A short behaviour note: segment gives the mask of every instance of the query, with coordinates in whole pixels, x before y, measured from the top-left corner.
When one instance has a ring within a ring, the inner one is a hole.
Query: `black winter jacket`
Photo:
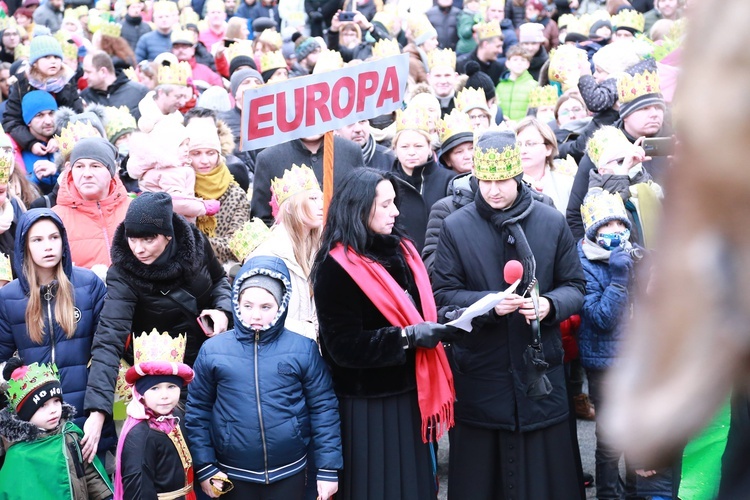
[[[328,30],[326,34],[326,43],[329,49],[337,51],[341,53],[344,62],[349,62],[356,59],[364,61],[372,56],[372,48],[374,44],[364,41],[353,48],[343,47],[339,44],[339,32]],[[375,23],[370,34],[376,42],[382,39],[388,40],[392,38],[385,28],[379,23]]]
[[[112,106],[114,107],[127,106],[130,113],[137,121],[141,115],[138,105],[148,92],[148,88],[142,84],[131,81],[123,72],[118,72],[115,81],[105,90],[101,90],[95,89],[89,86],[79,95],[88,105],[93,104],[100,104],[104,106]]]
[[[124,20],[120,23],[122,27],[121,33],[121,37],[127,41],[133,51],[134,51],[139,38],[144,34],[150,32],[152,30],[149,24],[143,21],[141,17],[133,17],[126,14]]]
[[[426,11],[426,15],[432,25],[437,30],[438,36],[439,48],[444,49],[449,48],[455,51],[458,42],[457,23],[458,17],[462,10],[451,5],[448,9],[444,9],[437,5],[435,5]]]
[[[468,61],[472,60],[476,62],[480,65],[480,70],[489,76],[496,87],[498,84],[504,71],[504,65],[495,60],[488,62],[484,62],[478,59],[476,48],[472,52],[459,56],[456,65],[456,71],[460,74],[466,74],[466,65]]]

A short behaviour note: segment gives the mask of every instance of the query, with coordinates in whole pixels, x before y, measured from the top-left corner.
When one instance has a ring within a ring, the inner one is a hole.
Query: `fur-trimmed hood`
[[[5,408],[0,413],[0,435],[11,444],[21,442],[30,442],[35,440],[45,434],[43,430],[27,421],[22,420],[9,408]],[[60,424],[54,432],[59,432],[64,425],[64,422],[72,419],[76,414],[76,409],[71,405],[63,402],[62,407]]]
[[[221,152],[224,157],[226,157],[234,152],[235,147],[234,138],[231,128],[223,120],[217,119],[216,124],[221,147]]]

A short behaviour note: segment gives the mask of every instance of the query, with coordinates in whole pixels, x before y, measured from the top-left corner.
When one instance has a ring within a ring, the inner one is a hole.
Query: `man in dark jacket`
[[[300,165],[304,164],[313,170],[321,186],[323,182],[324,134],[293,140],[289,142],[272,146],[258,154],[256,163],[251,206],[251,216],[260,218],[269,226],[274,222],[269,204],[271,196],[270,188],[272,180],[277,177],[281,178],[284,171],[294,164]],[[364,167],[362,151],[356,144],[340,137],[334,137],[334,188],[352,168]]]
[[[384,171],[390,170],[395,159],[393,151],[375,142],[370,132],[370,124],[369,120],[362,120],[350,125],[337,130],[336,134],[359,145],[361,149],[365,166]]]
[[[139,0],[134,0],[128,5],[125,17],[120,23],[122,27],[121,37],[126,40],[132,49],[135,50],[137,43],[141,36],[151,31],[151,26],[142,20],[142,12],[145,5]]]
[[[426,15],[430,22],[437,31],[438,37],[439,47],[443,49],[449,48],[455,50],[458,42],[457,23],[458,17],[461,12],[461,9],[454,7],[452,0],[437,0],[436,4],[427,11]]]
[[[480,23],[476,25],[476,33],[479,40],[477,47],[474,51],[459,57],[456,64],[456,70],[460,73],[465,74],[466,64],[471,60],[476,61],[479,65],[481,70],[491,78],[494,85],[498,84],[504,69],[503,65],[497,61],[498,57],[502,52],[503,42],[503,36],[499,23],[496,21],[489,23]]]
[[[436,303],[443,310],[467,307],[489,293],[507,289],[503,269],[506,261],[517,260],[523,263],[523,274],[516,292],[509,295],[475,323],[472,331],[451,346],[451,361],[456,393],[455,426],[451,433],[451,441],[448,498],[582,498],[583,486],[576,470],[574,441],[568,422],[568,406],[559,323],[578,311],[582,305],[585,281],[573,239],[562,215],[553,208],[540,204],[532,198],[530,188],[521,181],[523,171],[514,133],[506,132],[485,132],[475,146],[474,176],[479,180],[475,201],[445,218],[436,251],[432,277]],[[535,280],[537,284],[534,300],[521,295]],[[532,338],[537,330],[541,341],[536,347]]]
[[[173,28],[178,22],[178,12],[176,3],[172,2],[155,2],[158,8],[154,9],[153,18],[154,30],[144,34],[139,38],[134,51],[138,62],[145,60],[149,61],[153,61],[156,56],[164,52],[170,52],[171,48],[171,40],[170,36]]]
[[[110,56],[105,51],[97,51],[85,55],[83,62],[83,71],[89,86],[81,94],[81,98],[88,104],[100,104],[106,106],[119,107],[123,105],[127,106],[131,114],[137,121],[140,117],[139,102],[148,94],[148,87],[132,81],[122,72],[116,72]]]

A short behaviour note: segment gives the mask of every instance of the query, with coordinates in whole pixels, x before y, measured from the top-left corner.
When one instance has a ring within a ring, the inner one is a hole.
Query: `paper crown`
[[[517,145],[508,146],[504,147],[501,151],[495,148],[483,148],[477,143],[474,148],[474,176],[480,180],[491,181],[506,180],[515,177],[523,172],[521,162],[520,151]]]
[[[557,21],[558,27],[561,29],[568,27],[570,24],[578,21],[578,19],[575,15],[571,14],[563,14],[559,16]]]
[[[135,119],[132,115],[127,107],[128,106],[115,107],[109,106],[105,108],[106,116],[105,130],[108,140],[114,143],[119,136],[128,131],[133,131],[138,127]]]
[[[374,45],[372,49],[372,55],[373,59],[381,59],[395,55],[401,54],[401,50],[399,46],[397,41],[392,39],[380,39]]]
[[[65,42],[61,43],[61,47],[63,55],[63,59],[68,60],[78,60],[78,46],[74,43]]]
[[[13,373],[19,378],[11,378],[7,382],[7,389],[8,401],[14,409],[30,394],[42,386],[51,382],[59,382],[58,371],[56,365],[38,364],[37,362],[17,368]]]
[[[0,148],[0,185],[6,185],[10,182],[10,177],[14,163],[14,153],[12,148]]]
[[[0,281],[5,281],[9,282],[13,280],[11,264],[9,257],[3,253],[0,253]]]
[[[455,72],[456,62],[456,53],[451,49],[437,49],[432,51],[427,55],[428,65],[430,71],[437,67],[448,67]]]
[[[195,45],[196,41],[196,37],[195,33],[191,30],[181,28],[177,28],[172,30],[170,38],[172,44],[182,44],[187,43],[191,45]]]
[[[489,113],[486,97],[484,91],[481,89],[467,87],[459,92],[454,99],[456,108],[463,113],[468,113],[470,110],[479,108]]]
[[[61,154],[67,160],[73,148],[78,141],[84,138],[101,136],[99,132],[94,126],[87,122],[81,120],[74,122],[70,122],[62,129],[60,134],[55,136],[55,138],[58,142]]]
[[[344,67],[344,62],[340,52],[333,50],[324,50],[319,53],[318,58],[313,71],[313,74],[319,74],[340,69]]]
[[[152,11],[154,15],[165,14],[178,13],[178,8],[176,3],[172,1],[168,0],[160,0],[153,3]]]
[[[124,68],[123,72],[130,80],[136,82],[136,83],[140,83],[139,79],[133,67],[129,67],[125,69]]]
[[[484,40],[496,37],[502,36],[502,32],[499,21],[491,21],[489,22],[482,22],[475,25],[475,30],[478,40]]]
[[[571,45],[562,45],[550,51],[549,60],[548,77],[550,81],[556,82],[560,83],[565,92],[568,88],[576,86],[580,77],[580,72],[579,67],[581,63],[588,64],[588,60],[586,52]]]
[[[571,155],[568,155],[564,158],[554,159],[554,170],[560,174],[572,177],[576,175],[578,169],[578,165],[575,160]]]
[[[373,17],[371,21],[380,23],[391,35],[395,27],[396,21],[395,17],[390,13],[385,11],[381,11],[376,13]]]
[[[241,55],[245,55],[251,57],[253,53],[252,41],[248,40],[241,40],[231,44],[225,51],[224,53],[228,63],[230,63],[236,57]]]
[[[320,186],[313,170],[303,164],[299,166],[293,163],[291,168],[284,171],[282,178],[275,177],[271,183],[271,205],[274,217],[282,203],[291,197],[298,193],[309,190],[320,189]]]
[[[133,348],[134,362],[132,367],[127,370],[125,379],[128,384],[133,384],[142,377],[148,375],[174,375],[179,376],[187,382],[191,381],[193,377],[192,369],[183,363],[186,344],[186,337],[183,333],[173,337],[167,332],[160,333],[154,328],[150,333],[133,336]]]
[[[178,19],[181,26],[186,26],[189,24],[198,24],[200,20],[199,15],[191,8],[185,8],[180,14]]]
[[[14,17],[3,17],[1,18],[0,19],[0,30],[4,30],[8,28],[9,27],[17,27],[17,23]]]
[[[429,134],[431,129],[429,113],[420,107],[408,107],[404,110],[397,110],[396,115],[396,131],[399,132],[405,130],[420,130]]]
[[[262,31],[260,35],[257,39],[258,41],[272,46],[276,50],[280,50],[283,44],[283,40],[281,34],[274,29],[269,28]]]
[[[615,30],[620,29],[630,29],[639,32],[643,32],[645,24],[645,19],[642,13],[629,9],[623,10],[611,17],[611,22]]]
[[[558,98],[558,91],[556,87],[552,85],[541,86],[537,86],[531,89],[529,93],[528,108],[553,107],[556,105]]]
[[[105,35],[116,38],[121,36],[122,28],[120,24],[112,22],[106,22],[101,26],[100,30],[103,36]]]
[[[570,20],[566,30],[567,34],[578,34],[587,37],[589,36],[589,31],[591,24],[587,15],[586,17],[576,18]]]
[[[581,206],[581,215],[586,233],[599,222],[614,219],[623,219],[628,220],[627,213],[623,203],[622,197],[617,193],[610,193],[600,188],[593,188],[586,195]]]
[[[30,55],[30,46],[28,45],[20,44],[15,47],[14,52],[14,60],[28,59]]]
[[[597,130],[588,141],[587,146],[587,153],[594,164],[599,168],[602,155],[607,148],[615,147],[618,148],[629,146],[630,143],[622,131],[618,128],[611,126],[606,126]]]
[[[438,127],[439,136],[441,143],[445,143],[450,138],[460,133],[468,133],[473,134],[473,127],[469,116],[465,113],[455,108],[451,112],[438,121]]]
[[[435,29],[425,14],[411,14],[407,20],[407,26],[411,34],[413,40],[422,42],[417,44],[419,45],[425,41],[430,33],[435,32]]]
[[[95,7],[97,10],[106,12],[111,10],[111,5],[110,0],[99,0],[95,2]]]
[[[621,75],[617,82],[618,99],[621,104],[626,104],[642,96],[650,94],[659,94],[661,91],[658,73],[654,71],[645,71],[647,72],[637,74],[633,76],[626,74]]]
[[[277,51],[262,53],[260,61],[260,72],[262,73],[272,69],[285,68],[287,67],[286,60],[285,60],[281,51],[277,49]]]
[[[243,225],[230,239],[228,244],[230,249],[238,261],[242,262],[263,242],[270,236],[271,231],[261,219],[257,218],[253,218],[252,220],[246,221]]]
[[[182,61],[175,65],[173,64],[163,64],[158,66],[157,75],[157,85],[180,85],[185,86],[188,84],[188,80],[192,77],[192,70],[189,63],[185,61]]]

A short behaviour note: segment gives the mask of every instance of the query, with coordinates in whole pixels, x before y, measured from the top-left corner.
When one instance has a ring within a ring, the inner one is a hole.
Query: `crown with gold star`
[[[473,127],[470,119],[468,115],[455,108],[451,112],[438,121],[438,132],[441,143],[445,143],[450,138],[460,133],[468,133],[473,134]]]
[[[537,86],[531,89],[529,93],[528,108],[553,107],[556,105],[558,98],[558,91],[556,87],[551,85],[547,85],[545,86]]]
[[[656,71],[647,71],[633,76],[628,74],[624,74],[619,77],[617,83],[618,99],[621,104],[626,104],[640,97],[651,94],[661,94],[659,75]]]
[[[102,25],[100,29],[102,35],[105,35],[116,38],[121,36],[122,28],[120,24],[112,22],[107,22]]]
[[[581,215],[587,236],[589,236],[589,230],[597,226],[601,226],[605,223],[609,221],[618,219],[628,221],[628,216],[621,196],[617,193],[611,193],[601,188],[592,188],[586,195],[581,206]]]
[[[430,117],[426,110],[420,107],[408,107],[404,110],[396,110],[396,131],[399,132],[405,130],[420,130],[429,134],[431,129],[430,122]]]
[[[280,50],[283,44],[283,40],[281,34],[274,29],[269,28],[262,31],[257,40],[271,46],[276,50]]]
[[[188,80],[192,77],[192,70],[189,63],[185,61],[182,61],[175,65],[173,64],[163,64],[158,67],[157,74],[157,85],[178,85],[185,86],[188,84]]]
[[[182,10],[179,16],[179,22],[181,26],[186,26],[189,24],[198,24],[200,20],[200,16],[190,7],[186,7],[186,8]]]
[[[193,370],[183,363],[186,344],[186,334],[180,334],[173,337],[167,332],[160,333],[154,328],[151,332],[133,336],[133,365],[127,370],[125,378],[128,384],[133,384],[142,377],[149,375],[173,375],[181,377],[186,382],[190,382],[193,377]]]
[[[63,55],[63,59],[68,60],[78,60],[78,46],[74,43],[65,42],[60,44],[62,51]]]
[[[467,114],[470,110],[479,108],[489,113],[489,109],[484,91],[481,89],[466,87],[458,93],[454,99],[455,107],[460,111]]]
[[[282,178],[275,177],[271,183],[271,205],[274,217],[283,202],[296,194],[301,192],[315,189],[319,190],[320,186],[314,171],[304,164],[300,166],[293,164],[291,168],[284,171]]]
[[[241,40],[233,43],[224,51],[224,53],[228,63],[230,63],[236,57],[242,55],[246,55],[252,57],[253,51],[252,45],[252,41],[248,40]]]
[[[152,11],[154,15],[163,14],[169,14],[178,12],[178,8],[176,3],[172,1],[168,0],[160,0],[153,3]]]
[[[30,45],[20,44],[15,47],[14,52],[14,60],[28,59],[30,55]]]
[[[482,22],[475,25],[475,32],[477,36],[478,40],[484,40],[502,36],[502,32],[499,21],[492,21],[488,22]]]
[[[628,147],[630,143],[625,135],[619,128],[612,126],[605,126],[598,129],[589,140],[587,144],[587,152],[592,162],[598,167],[603,153],[606,149],[614,147],[619,148]]]
[[[262,73],[272,69],[286,68],[287,66],[286,62],[281,51],[277,49],[277,51],[262,53],[260,61],[260,72]]]
[[[243,225],[230,239],[228,244],[230,249],[238,261],[242,262],[262,243],[270,236],[271,231],[261,219],[257,218],[253,218],[252,220],[246,221]]]
[[[581,63],[588,63],[586,52],[572,45],[565,44],[551,50],[549,57],[548,79],[551,81],[560,83],[564,91],[571,87],[576,86],[580,77],[580,71],[579,67]]]
[[[374,45],[372,49],[372,58],[377,60],[396,55],[400,54],[401,50],[399,46],[397,41],[392,39],[379,39]]]
[[[12,148],[0,148],[0,185],[8,185],[12,171],[15,161],[14,153]]]
[[[5,255],[4,253],[0,253],[0,281],[4,281],[9,282],[13,280],[11,264],[9,256]]]
[[[105,115],[106,119],[105,126],[105,130],[108,140],[113,143],[121,136],[129,131],[134,131],[138,127],[135,119],[130,112],[126,105],[118,107],[111,106],[105,107]]]
[[[55,138],[58,142],[61,154],[67,160],[73,148],[78,141],[84,138],[101,136],[99,132],[94,126],[87,122],[81,120],[73,122],[69,122],[61,131],[60,135],[56,135]]]
[[[474,167],[473,171],[474,175],[478,180],[491,181],[507,180],[517,176],[523,172],[519,148],[515,144],[506,146],[501,150],[492,147],[488,148],[483,148],[479,143],[475,143],[474,150]]]
[[[627,10],[623,10],[611,17],[611,22],[615,30],[622,29],[630,29],[639,32],[643,32],[645,25],[645,19],[643,14],[634,10],[628,9]]]
[[[318,59],[313,70],[313,74],[319,74],[340,69],[344,67],[344,62],[340,52],[333,50],[323,50],[318,54]]]
[[[432,51],[427,55],[428,65],[430,71],[437,67],[448,67],[455,71],[456,63],[456,54],[452,49],[448,48],[449,49],[437,49]]]
[[[35,362],[29,365],[22,366],[13,371],[13,374],[7,382],[7,391],[8,401],[15,411],[25,398],[46,384],[59,382],[58,370],[55,364],[40,364]]]

